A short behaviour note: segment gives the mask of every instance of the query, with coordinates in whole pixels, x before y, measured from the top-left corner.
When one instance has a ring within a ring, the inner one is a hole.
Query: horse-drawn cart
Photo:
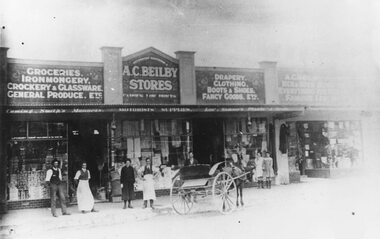
[[[235,210],[238,203],[238,188],[235,180],[240,180],[246,176],[249,172],[243,172],[237,173],[237,168],[225,165],[225,167],[221,167],[224,162],[213,165],[210,169],[210,166],[205,164],[182,167],[177,174],[173,177],[172,186],[170,192],[170,198],[173,209],[179,214],[184,215],[190,212],[194,204],[199,200],[207,197],[208,196],[212,196],[214,204],[221,213],[226,214],[230,213]]]

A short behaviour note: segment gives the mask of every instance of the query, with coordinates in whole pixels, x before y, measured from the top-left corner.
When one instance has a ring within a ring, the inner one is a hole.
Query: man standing
[[[188,160],[185,161],[185,166],[189,166],[198,164],[198,161],[195,159],[192,151],[189,152],[189,156]]]
[[[134,170],[132,166],[131,165],[131,161],[128,157],[124,162],[125,164],[121,170],[120,180],[122,192],[122,198],[124,202],[124,206],[123,209],[126,209],[126,203],[128,200],[128,208],[133,208],[130,201],[134,199],[134,185],[135,181]]]
[[[71,215],[67,211],[66,203],[65,198],[62,182],[62,175],[61,170],[57,167],[59,167],[59,161],[55,158],[52,162],[52,168],[47,171],[46,177],[45,181],[50,185],[51,208],[51,210],[53,217],[59,217],[56,213],[56,201],[57,191],[59,198],[61,206],[62,214],[63,215]]]

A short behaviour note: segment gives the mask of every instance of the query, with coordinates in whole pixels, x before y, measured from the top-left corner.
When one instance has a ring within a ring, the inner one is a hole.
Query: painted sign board
[[[13,63],[8,63],[8,73],[7,92],[6,94],[9,105],[17,105],[72,104],[103,104],[103,67],[85,66],[59,65],[25,64]]]
[[[177,63],[173,62],[154,52],[148,52],[128,60],[123,61],[122,65],[123,73],[123,104],[179,104],[179,67]]]
[[[262,72],[251,70],[218,69],[208,69],[204,70],[196,70],[196,76],[197,104],[221,104],[225,105],[232,104],[265,104],[265,94],[264,73]]]

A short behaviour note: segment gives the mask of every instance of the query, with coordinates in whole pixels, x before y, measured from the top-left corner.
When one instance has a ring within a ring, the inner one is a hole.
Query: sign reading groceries
[[[103,71],[102,67],[55,65],[45,65],[8,63],[8,73],[9,77],[7,85],[7,97],[10,105],[27,104],[78,104],[103,103]]]
[[[219,70],[209,69],[211,70],[197,70],[196,73],[197,95],[197,102],[200,104],[265,104],[264,74],[262,72],[252,71]]]
[[[123,62],[123,103],[146,104],[175,104],[179,103],[179,68],[177,64],[153,52],[148,52],[140,56]]]

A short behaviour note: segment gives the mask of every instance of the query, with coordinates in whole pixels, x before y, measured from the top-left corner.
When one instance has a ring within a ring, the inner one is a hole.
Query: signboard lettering
[[[347,93],[347,85],[340,81],[324,77],[323,76],[319,77],[307,72],[292,72],[280,71],[278,75],[279,94],[280,102],[286,104],[298,104],[321,105],[330,105],[348,103],[350,102],[350,98]]]
[[[48,66],[28,64],[22,64],[10,63],[8,67],[9,77],[7,85],[7,97],[10,105],[27,104],[67,104],[74,103],[76,104],[103,103],[103,71],[102,67],[72,66],[63,65],[57,66]]]
[[[150,52],[133,60],[123,61],[123,102],[126,103],[158,104],[163,103],[168,103],[179,104],[179,92],[178,65],[152,52]]]
[[[197,102],[200,104],[264,104],[265,99],[264,76],[262,72],[246,71],[241,72],[239,71],[206,70],[204,71],[196,71],[197,93]]]

